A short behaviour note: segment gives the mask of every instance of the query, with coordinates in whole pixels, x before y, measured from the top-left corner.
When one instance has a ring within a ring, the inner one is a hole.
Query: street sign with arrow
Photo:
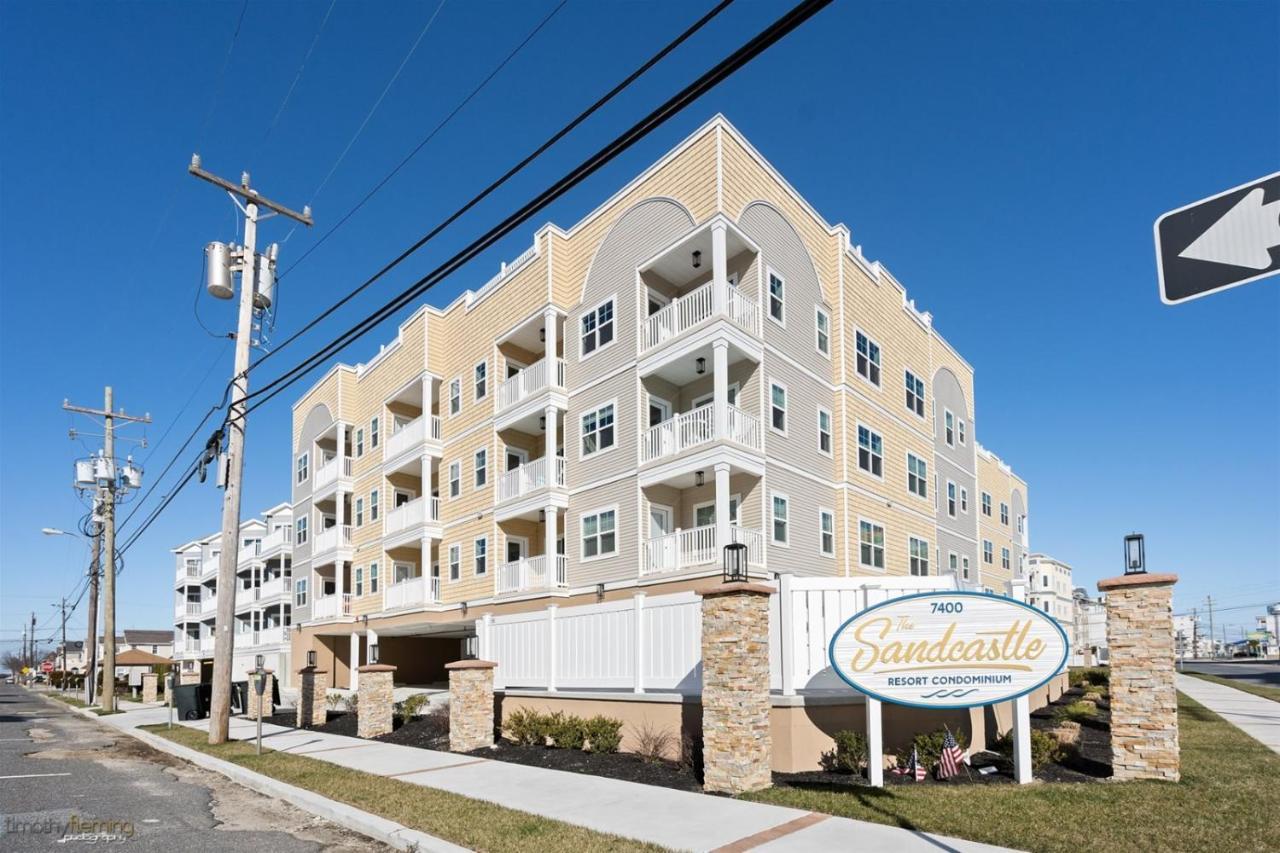
[[[1280,273],[1280,171],[1167,213],[1158,218],[1154,227],[1161,300],[1171,305],[1258,280]]]

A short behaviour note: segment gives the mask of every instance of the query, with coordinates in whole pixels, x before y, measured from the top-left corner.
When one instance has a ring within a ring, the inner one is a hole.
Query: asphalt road
[[[1244,681],[1260,685],[1280,688],[1280,664],[1272,659],[1268,661],[1187,661],[1181,666],[1184,671],[1193,672],[1197,671],[1228,679]]]
[[[361,853],[389,848],[283,803],[242,788],[217,774],[197,768],[16,686],[0,684],[0,841],[0,851],[64,851],[107,843],[127,851],[182,851],[186,853],[266,851],[273,853]]]

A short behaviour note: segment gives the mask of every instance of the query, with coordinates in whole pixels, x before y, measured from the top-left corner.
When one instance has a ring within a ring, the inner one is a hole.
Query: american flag
[[[907,769],[907,774],[917,781],[922,781],[926,778],[927,769],[920,763],[917,750],[913,747],[911,759]]]
[[[938,779],[945,779],[958,774],[960,770],[960,766],[965,760],[965,753],[949,730],[947,728],[938,766]]]

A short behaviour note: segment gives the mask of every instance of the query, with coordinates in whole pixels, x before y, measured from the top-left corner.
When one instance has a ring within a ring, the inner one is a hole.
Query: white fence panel
[[[630,599],[626,601],[561,609],[556,616],[556,685],[558,689],[593,688],[633,688],[635,676],[635,605]]]
[[[701,599],[692,592],[647,599],[643,610],[645,646],[643,676],[645,690],[674,690],[684,693],[699,693],[701,689]]]
[[[489,646],[488,657],[500,664],[495,671],[495,686],[508,687],[545,687],[549,674],[547,647],[550,638],[546,611],[535,612],[495,618],[492,632],[488,641]]]

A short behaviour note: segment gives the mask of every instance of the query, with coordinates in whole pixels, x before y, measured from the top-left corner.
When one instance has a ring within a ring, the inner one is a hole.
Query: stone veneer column
[[[200,684],[201,670],[199,663],[191,670],[182,669],[179,680],[181,685],[185,685]]]
[[[494,746],[494,670],[498,665],[494,662],[479,660],[462,660],[445,665],[449,675],[450,709],[450,750],[454,752],[465,752]]]
[[[298,670],[300,678],[299,698],[297,708],[297,727],[301,728],[323,726],[327,721],[327,695],[329,684],[328,673],[311,666],[307,666]]]
[[[393,677],[396,667],[383,664],[370,664],[359,667],[359,681],[357,719],[357,736],[363,738],[371,738],[390,733],[394,730],[393,717],[394,712]]]
[[[264,670],[263,676],[265,683],[263,692],[260,698],[257,692],[257,677],[255,671],[249,671],[248,676],[247,718],[255,720],[272,716],[273,710],[274,680],[273,670]]]
[[[772,745],[770,723],[769,629],[768,625],[769,597],[775,590],[762,584],[736,582],[722,584],[699,591],[702,598],[702,713],[704,790],[735,794],[771,787]]]
[[[1113,776],[1116,780],[1150,779],[1178,781],[1180,776],[1174,640],[1171,610],[1172,588],[1178,577],[1173,574],[1146,574],[1142,572],[1099,581],[1098,589],[1106,594],[1107,634],[1110,658],[1110,706]]]
[[[157,695],[158,675],[153,672],[147,672],[142,675],[142,702],[150,704],[157,702]]]

